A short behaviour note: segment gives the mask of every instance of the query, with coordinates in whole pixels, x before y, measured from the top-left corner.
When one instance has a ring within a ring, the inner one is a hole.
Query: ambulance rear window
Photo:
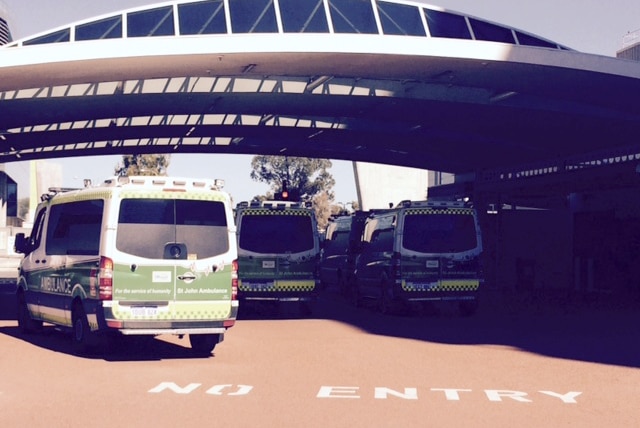
[[[239,247],[245,250],[260,253],[293,253],[311,250],[314,248],[314,230],[310,215],[242,215],[239,232]]]
[[[409,250],[426,253],[437,253],[460,252],[474,249],[478,245],[477,240],[474,216],[470,214],[450,214],[444,211],[434,211],[430,214],[414,214],[405,216],[403,235],[403,247]]]
[[[137,256],[155,259],[164,258],[164,248],[167,243],[175,243],[184,244],[190,259],[200,259],[214,256],[228,252],[229,245],[225,206],[223,202],[202,200],[144,199],[135,198],[121,200],[116,245],[118,250]]]

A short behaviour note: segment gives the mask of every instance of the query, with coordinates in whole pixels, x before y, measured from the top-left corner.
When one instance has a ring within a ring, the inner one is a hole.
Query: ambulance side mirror
[[[15,252],[24,254],[28,254],[31,250],[31,246],[29,241],[29,237],[26,236],[25,233],[17,233],[15,236],[14,248]]]

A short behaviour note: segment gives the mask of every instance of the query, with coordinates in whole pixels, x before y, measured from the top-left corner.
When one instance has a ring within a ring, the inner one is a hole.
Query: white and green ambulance
[[[18,322],[22,332],[32,332],[41,328],[44,321],[71,330],[74,346],[84,351],[100,333],[117,332],[123,335],[158,335],[163,334],[188,335],[192,349],[199,353],[210,353],[223,338],[226,330],[234,325],[238,311],[237,290],[237,250],[232,208],[229,195],[221,189],[221,181],[154,176],[113,177],[100,185],[77,190],[54,190],[44,196],[37,209],[31,234],[16,236],[15,250],[24,254],[17,283]]]
[[[477,310],[480,287],[483,282],[481,264],[482,242],[477,210],[465,202],[429,200],[425,201],[402,201],[396,208],[373,211],[365,223],[354,271],[355,280],[351,285],[351,301],[357,305],[363,299],[374,300],[381,312],[392,312],[403,307],[422,306],[428,302],[445,301],[457,302],[461,313],[469,316]]]
[[[238,294],[240,301],[299,302],[304,312],[310,311],[310,304],[317,296],[319,285],[318,269],[320,258],[320,248],[315,213],[311,207],[299,202],[283,201],[248,202],[239,203],[236,209],[236,218],[238,245],[238,262],[239,290]]]

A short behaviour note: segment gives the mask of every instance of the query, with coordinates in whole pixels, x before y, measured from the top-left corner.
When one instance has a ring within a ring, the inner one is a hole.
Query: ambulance
[[[320,247],[315,214],[309,203],[276,200],[278,201],[242,202],[236,206],[236,219],[238,246],[238,265],[239,287],[238,296],[240,301],[291,302],[299,302],[301,310],[307,313],[311,311],[311,304],[317,296],[319,289],[318,267],[320,259]]]
[[[480,286],[483,281],[481,266],[482,241],[477,212],[473,207],[462,201],[431,201],[404,201],[394,208],[374,211],[365,222],[361,243],[354,270],[355,281],[351,284],[350,299],[357,305],[366,299],[374,301],[381,312],[390,313],[418,306],[423,307],[425,302],[446,301],[456,302],[462,315],[472,315],[477,309]]]
[[[353,274],[354,264],[361,238],[362,232],[365,222],[371,211],[356,211],[353,213],[330,218],[322,244],[321,260],[319,271],[320,279],[323,289],[333,286],[337,288],[342,295],[348,295],[349,285],[353,280]]]
[[[238,310],[237,291],[237,252],[233,214],[229,195],[222,190],[223,181],[157,176],[110,177],[100,185],[78,189],[50,189],[38,206],[31,235],[16,235],[15,250],[25,255],[20,265],[17,285],[18,323],[21,331],[27,333],[40,330],[44,322],[72,331],[73,346],[80,352],[88,351],[105,332],[125,335],[188,335],[191,348],[197,353],[210,354],[236,320]]]

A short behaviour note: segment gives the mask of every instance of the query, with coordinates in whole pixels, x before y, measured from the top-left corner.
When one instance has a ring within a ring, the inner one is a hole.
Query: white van
[[[436,301],[457,301],[462,315],[471,315],[476,311],[478,304],[478,293],[482,282],[480,256],[482,252],[482,239],[476,210],[462,202],[444,201],[404,201],[395,208],[373,212],[365,223],[360,251],[355,264],[355,280],[351,285],[351,299],[356,305],[363,298],[376,300],[381,312],[392,312],[401,307],[423,302]]]
[[[234,325],[238,311],[237,290],[237,249],[232,209],[229,195],[221,190],[220,181],[154,176],[108,178],[102,185],[76,190],[54,190],[44,195],[35,215],[34,225],[30,236],[16,235],[15,250],[24,254],[17,283],[18,323],[23,333],[38,330],[44,322],[72,330],[73,343],[81,352],[94,342],[97,333],[118,332],[124,335],[157,335],[162,334],[189,335],[191,347],[198,353],[210,353],[223,338],[226,330]]]
[[[312,208],[303,203],[286,201],[262,201],[253,203],[241,202],[236,209],[237,239],[238,237],[239,301],[299,302],[302,310],[308,313],[311,309],[310,304],[317,296],[319,290],[318,267],[320,259],[320,247],[315,214]]]

